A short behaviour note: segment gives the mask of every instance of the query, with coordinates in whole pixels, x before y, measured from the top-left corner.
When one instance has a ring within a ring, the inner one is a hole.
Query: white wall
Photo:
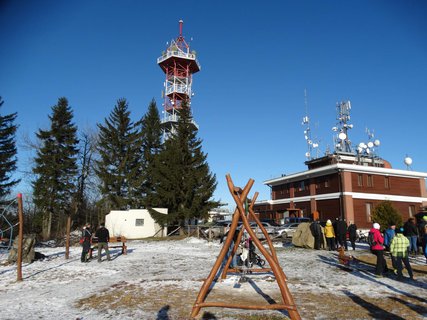
[[[154,236],[158,232],[156,236],[162,236],[161,226],[154,221],[147,209],[130,209],[132,210],[122,211],[114,210],[105,216],[105,226],[109,231],[111,236],[124,236],[129,239],[136,239],[150,237]],[[167,214],[168,213],[166,208],[155,208],[155,210],[163,214]],[[143,226],[137,226],[136,223],[138,218],[140,222],[143,220]],[[166,227],[163,233],[163,235],[166,235]]]

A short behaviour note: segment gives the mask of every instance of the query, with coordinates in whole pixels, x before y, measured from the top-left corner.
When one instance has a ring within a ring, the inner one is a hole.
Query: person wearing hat
[[[376,277],[382,277],[383,273],[387,273],[388,269],[384,256],[384,249],[383,245],[384,243],[384,239],[380,232],[380,226],[378,223],[374,223],[373,226],[370,231],[373,235],[373,239],[375,244],[371,247],[371,251],[377,258],[375,273]]]
[[[335,250],[335,234],[333,226],[331,220],[328,219],[325,226],[324,231],[329,251],[334,250]]]
[[[411,266],[409,262],[409,256],[408,252],[409,242],[408,238],[403,235],[404,228],[399,228],[395,236],[392,240],[390,246],[390,252],[395,259],[397,270],[397,280],[403,280],[402,268],[403,270],[402,261],[405,266],[408,272],[410,279],[414,281],[413,272]]]

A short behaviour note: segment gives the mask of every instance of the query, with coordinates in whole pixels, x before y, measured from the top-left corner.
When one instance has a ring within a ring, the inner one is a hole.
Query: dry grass
[[[157,314],[157,319],[188,319],[189,315],[198,292],[197,288],[181,288],[178,281],[173,279],[160,280],[157,286],[154,281],[134,283],[121,282],[114,285],[102,292],[80,300],[76,302],[76,307],[84,309],[88,308],[97,310],[101,313],[108,311],[125,309],[130,312],[138,309]],[[423,319],[423,315],[427,314],[427,301],[422,294],[418,296],[404,295],[387,295],[379,297],[371,297],[368,292],[365,296],[357,296],[348,292],[333,296],[308,292],[294,292],[294,298],[298,305],[299,311],[303,319],[321,318],[326,319]],[[271,320],[286,319],[285,313],[277,311],[252,311],[233,309],[207,308],[201,310],[200,319],[221,319],[226,318],[248,320]],[[237,296],[221,290],[217,291],[213,290],[206,301],[216,301],[221,302],[232,301],[236,302],[244,300],[244,304],[260,304],[261,298],[255,295]],[[176,285],[161,283],[166,281],[176,281]],[[273,299],[278,299],[281,297],[274,294]]]

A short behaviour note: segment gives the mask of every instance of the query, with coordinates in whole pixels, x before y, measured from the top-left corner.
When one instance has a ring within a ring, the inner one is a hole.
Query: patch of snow
[[[93,308],[78,308],[77,301],[103,293],[120,284],[134,286],[142,292],[155,291],[167,301],[170,287],[190,293],[190,304],[194,301],[203,282],[211,270],[222,245],[217,241],[211,242],[195,238],[188,238],[183,240],[161,241],[128,241],[128,255],[122,255],[120,249],[111,249],[112,261],[108,262],[104,255],[102,263],[97,263],[96,258],[88,263],[80,263],[81,247],[71,247],[69,260],[64,259],[65,247],[50,248],[46,247],[36,249],[47,256],[45,260],[23,265],[23,282],[16,282],[16,265],[3,265],[8,255],[4,252],[0,252],[0,300],[1,319],[72,319],[155,319],[161,311],[162,304],[158,304],[156,313],[143,307],[131,309],[122,308],[100,311]],[[291,293],[304,292],[328,294],[332,297],[342,295],[347,291],[360,296],[367,295],[400,294],[420,296],[420,292],[426,293],[427,285],[427,278],[425,274],[417,278],[417,284],[413,285],[390,278],[375,278],[373,274],[374,267],[365,265],[356,266],[353,272],[344,271],[339,266],[336,252],[312,250],[278,245],[276,250],[279,261],[288,279],[288,283]],[[213,286],[224,294],[239,294],[243,293],[257,295],[249,283],[239,283],[241,277],[237,275],[229,275],[224,282],[219,282]],[[277,292],[277,285],[270,273],[260,275],[251,275],[259,288],[266,292]],[[410,263],[425,264],[424,257],[418,257]],[[358,244],[356,254],[366,250],[366,246]],[[192,305],[187,303],[186,308],[190,313]]]

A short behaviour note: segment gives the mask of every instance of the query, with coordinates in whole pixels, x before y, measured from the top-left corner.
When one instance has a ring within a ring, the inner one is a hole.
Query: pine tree
[[[156,194],[157,202],[163,207],[168,207],[168,215],[164,216],[151,209],[150,212],[155,220],[161,223],[177,223],[182,226],[191,218],[206,218],[210,209],[217,207],[220,203],[211,199],[216,187],[216,176],[212,174],[206,161],[207,157],[202,150],[202,141],[196,137],[197,131],[193,124],[192,117],[188,106],[185,102],[180,111],[180,115],[175,134],[165,142],[164,149],[159,155],[156,160],[156,169],[154,172]]]
[[[391,225],[395,224],[397,226],[402,226],[403,223],[402,216],[397,209],[393,206],[391,201],[382,201],[377,204],[373,210],[371,217],[371,220],[380,224],[382,228],[386,228]]]
[[[13,187],[18,183],[19,183],[20,179],[16,179],[12,178],[12,176],[17,167],[16,165],[17,161],[17,150],[16,146],[15,137],[17,127],[14,123],[17,117],[17,113],[13,113],[2,116],[0,113],[0,201],[4,199],[4,197],[8,195]],[[0,96],[0,109],[4,102]]]
[[[50,122],[50,130],[44,130],[40,129],[36,135],[41,142],[41,146],[37,153],[35,160],[36,165],[33,170],[37,177],[33,184],[33,191],[34,201],[38,209],[42,215],[42,235],[45,239],[50,238],[53,225],[56,221],[56,231],[61,231],[65,219],[65,215],[71,215],[71,203],[76,187],[76,178],[77,168],[76,159],[78,151],[77,127],[72,123],[73,114],[66,98],[59,98],[57,105],[52,107],[52,115],[49,116]]]
[[[101,181],[100,190],[102,197],[101,201],[104,207],[105,212],[114,209],[123,210],[136,205],[139,200],[135,198],[137,185],[135,181],[141,174],[141,148],[140,133],[137,129],[137,126],[130,120],[130,111],[128,111],[128,102],[124,99],[119,99],[111,114],[105,120],[104,125],[98,124],[99,132],[98,151],[100,158],[96,162],[96,166],[95,171]]]
[[[144,197],[144,201],[143,203],[145,207],[155,207],[159,205],[158,203],[154,202],[156,198],[154,194],[155,190],[154,172],[155,168],[155,160],[159,153],[162,147],[161,138],[162,133],[159,113],[155,102],[154,98],[149,105],[148,110],[141,122],[142,129],[141,131],[142,153],[142,171],[140,184],[141,188],[141,193]]]

